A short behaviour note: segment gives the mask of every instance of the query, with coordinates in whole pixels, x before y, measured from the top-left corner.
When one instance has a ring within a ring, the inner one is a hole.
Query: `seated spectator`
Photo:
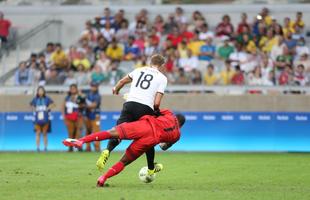
[[[248,34],[244,34],[243,36],[242,34],[242,43],[241,43],[245,49],[246,52],[250,54],[256,54],[257,52],[256,44],[255,44],[253,40],[250,39]]]
[[[4,18],[4,16],[3,12],[0,11],[0,39],[1,43],[6,44],[8,40],[7,41],[9,33],[9,32],[11,25],[11,21],[7,19]]]
[[[195,85],[199,85],[202,84],[202,76],[200,71],[196,69],[193,69],[191,72],[191,84]]]
[[[192,30],[196,31],[194,32],[197,33],[201,31],[200,29],[205,22],[205,19],[200,11],[197,10],[193,12],[192,16],[193,26]]]
[[[222,18],[222,22],[217,25],[216,30],[216,36],[223,37],[221,36],[226,36],[231,37],[233,34],[234,30],[233,26],[230,21],[230,17],[228,15],[224,15]]]
[[[187,44],[194,36],[194,33],[188,30],[188,25],[186,24],[181,24],[180,27],[180,34],[182,38],[183,41],[186,41]]]
[[[201,30],[199,34],[199,40],[205,40],[209,38],[213,39],[214,38],[214,34],[213,32],[209,30],[208,25],[207,23],[204,23],[201,28]]]
[[[168,54],[167,59],[165,66],[166,67],[165,71],[168,73],[172,73],[174,71],[175,67],[175,61],[176,63],[175,58],[176,57],[172,54]]]
[[[79,86],[88,85],[90,82],[90,77],[89,70],[84,70],[84,66],[81,64],[80,63],[77,67],[77,71],[74,76],[75,80],[77,81],[77,85]]]
[[[233,77],[235,73],[231,66],[231,64],[229,60],[226,60],[225,63],[225,69],[221,71],[220,75],[221,81],[222,84],[225,85],[230,85],[232,80],[232,76]]]
[[[173,14],[170,14],[168,17],[168,19],[164,26],[164,33],[167,34],[171,34],[169,33],[173,32],[173,29],[176,27],[178,27],[178,25]]]
[[[115,35],[115,37],[120,43],[124,43],[127,42],[128,39],[130,34],[128,27],[128,22],[122,22],[120,26],[120,29],[118,29]]]
[[[214,72],[214,68],[213,64],[209,64],[207,67],[207,71],[204,77],[204,83],[209,86],[215,85],[218,84],[218,77]]]
[[[103,28],[105,26],[107,22],[111,24],[109,25],[113,25],[115,21],[114,16],[111,15],[111,11],[107,6],[104,10],[103,16],[100,18],[100,23]]]
[[[263,22],[267,25],[265,26],[270,26],[272,23],[272,18],[269,13],[269,9],[265,7],[263,8],[262,9],[262,10],[260,14],[261,17]]]
[[[181,43],[180,42],[177,48],[177,52],[180,58],[187,58],[187,49],[188,51],[187,47],[186,42],[184,39]]]
[[[30,67],[34,68],[38,68],[39,63],[38,62],[38,58],[37,54],[33,53],[30,55],[30,58],[28,62],[27,63],[27,68],[31,68]]]
[[[262,85],[265,86],[274,86],[275,84],[275,75],[274,71],[270,71],[268,75],[268,78],[266,79],[263,78],[263,81]]]
[[[85,69],[89,69],[91,67],[91,63],[86,56],[84,52],[80,51],[79,54],[79,58],[78,58],[72,61],[74,62],[72,63],[75,69],[77,69],[77,66],[81,65],[79,64],[83,65],[84,70]]]
[[[227,60],[229,58],[230,54],[234,52],[234,47],[229,44],[229,38],[227,37],[223,37],[222,41],[223,40],[224,41],[223,45],[218,48],[218,52],[219,58],[223,60]]]
[[[139,36],[135,39],[134,44],[135,45],[139,48],[140,52],[144,52],[145,46],[145,40],[146,34],[142,33],[137,35]]]
[[[103,73],[100,67],[101,66],[95,65],[92,71],[91,76],[91,82],[102,83],[106,78],[106,77]]]
[[[107,78],[110,85],[115,85],[124,75],[123,71],[119,69],[119,62],[113,62],[111,65],[111,69],[108,74],[108,77]]]
[[[295,59],[297,60],[299,59],[301,55],[305,54],[309,55],[310,53],[309,47],[307,45],[306,47],[305,40],[302,36],[298,41],[297,44],[295,52],[296,50],[296,54]]]
[[[284,68],[280,74],[278,81],[278,84],[282,86],[285,85],[290,85],[292,83],[293,79],[292,73],[292,69],[290,64],[286,64]]]
[[[72,65],[74,60],[76,60],[80,59],[80,51],[79,53],[76,46],[71,46],[69,49],[68,53],[67,54],[68,61],[70,64],[71,65]]]
[[[296,19],[294,23],[294,29],[296,30],[297,27],[302,30],[304,29],[305,24],[302,18],[303,17],[303,13],[301,12],[297,12],[296,15]]]
[[[278,41],[278,38],[274,36],[273,29],[271,29],[271,28],[267,30],[266,36],[264,36],[260,39],[259,44],[260,49],[264,52],[270,53],[273,47],[273,46],[277,45]]]
[[[270,76],[270,72],[273,71],[274,65],[273,66],[273,61],[267,56],[269,55],[264,54],[262,57],[262,61],[260,65],[261,66],[261,70],[262,78],[265,82],[267,80],[271,77],[268,76]]]
[[[64,83],[63,84],[63,85],[68,86],[72,85],[73,84],[77,84],[77,80],[75,79],[73,71],[68,71],[67,76],[65,79]]]
[[[134,67],[134,68],[138,68],[147,66],[147,56],[145,55],[141,55],[136,61]]]
[[[293,58],[289,51],[289,50],[286,45],[285,45],[283,49],[283,54],[278,56],[276,59],[275,66],[275,67],[277,71],[281,71],[288,65],[290,66],[293,60]]]
[[[100,52],[105,52],[109,44],[107,40],[104,37],[100,36],[99,38],[98,36],[97,45],[94,49],[93,51],[95,55],[95,59],[97,60],[98,59],[100,54],[102,53]]]
[[[114,36],[116,31],[115,30],[112,26],[110,22],[108,21],[107,20],[103,28],[102,27],[100,31],[103,36],[106,40],[110,42]]]
[[[101,52],[100,55],[99,59],[96,61],[95,65],[101,66],[100,67],[103,73],[107,73],[110,69],[111,60],[106,56],[105,52]]]
[[[206,43],[203,41],[199,40],[197,34],[194,34],[193,38],[190,41],[187,45],[187,48],[191,50],[192,54],[195,56],[199,56],[200,54],[201,45],[202,46]]]
[[[177,47],[179,43],[181,43],[183,38],[182,37],[180,34],[178,27],[173,27],[172,31],[173,32],[167,35],[167,40],[170,40],[172,43],[173,47],[177,48],[175,47]]]
[[[240,66],[237,65],[235,68],[235,74],[233,76],[231,81],[232,85],[244,85],[245,81],[243,72],[241,71]]]
[[[285,45],[283,36],[279,36],[281,37],[278,37],[278,44],[275,44],[272,48],[270,54],[271,59],[274,61],[276,61],[276,59],[278,56],[283,54],[283,49]]]
[[[155,39],[151,36],[150,35],[147,39],[146,43],[145,44],[144,54],[147,56],[150,56],[157,53],[160,53],[160,50],[159,45],[157,40],[153,40]]]
[[[246,13],[242,13],[241,16],[241,21],[238,25],[237,29],[237,33],[239,34],[243,33],[245,27],[246,28],[249,30],[250,30],[250,27],[247,21],[247,15]]]
[[[106,55],[113,61],[120,61],[122,59],[123,55],[123,49],[120,44],[119,45],[115,38],[114,37],[111,42],[106,51]]]
[[[132,36],[130,36],[128,40],[128,42],[125,46],[124,55],[124,60],[132,60],[136,59],[140,54],[140,50],[139,48],[135,43],[134,45],[135,38]]]
[[[303,65],[305,69],[305,72],[308,74],[310,74],[310,63],[309,54],[308,54],[305,53],[301,55],[298,60],[295,61],[294,64],[295,67],[299,65]]]
[[[160,35],[162,35],[164,31],[164,20],[162,16],[161,15],[157,15],[154,20],[153,25],[154,29],[155,27],[156,33],[158,33]]]
[[[52,59],[52,55],[55,49],[55,45],[53,43],[49,42],[48,44],[47,42],[46,49],[44,51],[45,59],[46,57],[47,68],[50,68],[53,63]]]
[[[242,46],[241,44],[237,43],[234,52],[230,54],[229,58],[230,64],[234,67],[236,67],[238,65],[240,66],[241,70],[246,72],[250,71],[247,66],[248,58],[247,54],[243,51]]]
[[[187,23],[187,19],[185,15],[184,16],[184,12],[183,8],[179,7],[178,6],[175,10],[175,15],[174,13],[175,21],[179,24],[183,24]]]
[[[284,22],[283,28],[282,28],[284,36],[285,37],[287,37],[289,32],[291,33],[295,33],[294,24],[295,23],[291,21],[289,17],[285,17]]]
[[[117,32],[121,27],[123,23],[124,23],[128,25],[128,21],[125,17],[125,13],[124,9],[120,9],[115,15],[114,20],[115,18],[114,26]]]
[[[30,71],[27,67],[26,64],[26,62],[21,62],[19,65],[19,66],[16,72],[15,73],[15,85],[18,86],[23,86],[27,85],[28,86],[32,84],[31,76]]]
[[[285,38],[284,42],[288,48],[291,54],[295,54],[295,48],[297,44],[297,41],[296,40],[292,38],[292,33],[290,32],[288,32],[286,37]]]
[[[182,85],[186,85],[190,84],[190,82],[189,78],[186,74],[183,68],[179,68],[177,72],[175,80],[175,84]]]
[[[150,37],[151,42],[154,44],[158,45],[160,43],[160,39],[158,33],[156,31],[155,27],[152,27],[151,30],[151,32],[148,36],[149,39]]]
[[[55,69],[63,69],[67,68],[68,64],[68,60],[66,55],[62,48],[61,44],[59,43],[55,45],[55,51],[52,53],[51,58],[52,61],[54,66],[57,68]]]
[[[293,80],[296,85],[301,86],[306,86],[309,82],[308,78],[305,73],[305,67],[301,64],[302,65],[298,65],[295,71]]]
[[[85,30],[83,30],[81,34],[81,38],[87,38],[87,40],[93,42],[91,43],[95,43],[97,40],[98,35],[98,31],[94,28],[93,27],[91,21],[87,21],[85,24]]]
[[[260,67],[255,67],[254,71],[253,72],[249,74],[248,79],[248,83],[249,85],[258,86],[263,85],[263,81]]]
[[[41,62],[39,64],[39,70],[38,68],[39,72],[36,74],[35,81],[36,83],[35,84],[40,86],[44,86],[46,83],[46,70],[47,68],[45,63]]]
[[[136,35],[145,34],[147,33],[147,24],[143,21],[137,20],[137,21],[134,27],[131,26],[130,30],[130,34],[132,35]]]
[[[201,45],[200,52],[199,60],[201,60],[209,62],[213,60],[215,55],[216,48],[215,45],[212,44],[212,40],[213,39],[209,38],[205,41],[207,42],[202,46]]]
[[[197,69],[199,62],[198,57],[193,55],[191,51],[191,50],[188,49],[186,53],[186,57],[182,58],[182,56],[179,60],[179,67],[183,68],[185,72],[189,72],[195,69]]]
[[[63,77],[59,76],[57,70],[55,68],[51,68],[49,71],[49,73],[47,75],[46,80],[46,84],[49,85],[59,85],[63,84]]]

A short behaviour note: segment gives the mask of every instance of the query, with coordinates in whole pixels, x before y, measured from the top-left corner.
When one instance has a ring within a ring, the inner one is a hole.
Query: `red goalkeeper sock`
[[[102,131],[102,132],[93,133],[84,137],[80,138],[79,140],[83,142],[84,143],[88,143],[94,141],[99,141],[107,139],[110,139],[111,137],[110,133],[106,131]]]
[[[109,178],[114,176],[121,172],[125,167],[123,163],[122,162],[118,162],[110,168],[104,175],[104,181],[105,181]]]

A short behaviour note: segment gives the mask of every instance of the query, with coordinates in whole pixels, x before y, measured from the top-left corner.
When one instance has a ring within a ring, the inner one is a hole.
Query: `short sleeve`
[[[165,88],[166,90],[167,83],[167,79],[164,75],[162,79],[160,82],[157,92],[164,94]]]
[[[100,95],[96,95],[95,100],[95,101],[98,105],[99,103],[100,105],[101,99]]]
[[[137,69],[134,70],[128,74],[128,77],[132,79],[133,79],[133,78],[137,71]]]
[[[35,101],[37,99],[33,98],[30,103],[31,106],[36,106]]]
[[[47,106],[48,106],[54,103],[52,99],[50,97],[46,97],[47,99]]]

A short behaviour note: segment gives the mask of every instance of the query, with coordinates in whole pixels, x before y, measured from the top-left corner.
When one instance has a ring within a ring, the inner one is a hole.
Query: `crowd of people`
[[[86,85],[93,81],[102,84],[115,84],[126,72],[120,67],[120,63],[127,62],[129,67],[136,68],[147,65],[148,57],[155,53],[160,53],[166,57],[166,74],[170,84],[189,85],[256,85],[260,86],[287,85],[297,85],[304,86],[309,84],[310,68],[309,48],[306,44],[305,37],[305,25],[302,12],[297,12],[294,18],[285,17],[283,21],[279,21],[271,15],[267,8],[263,8],[253,20],[248,19],[247,13],[241,13],[240,21],[236,27],[231,22],[229,15],[224,15],[215,28],[209,27],[207,20],[200,11],[193,12],[190,19],[181,7],[177,7],[165,20],[161,14],[151,20],[147,9],[142,9],[135,17],[133,21],[128,21],[124,10],[120,10],[113,14],[109,8],[105,8],[103,15],[90,20],[85,23],[85,29],[81,33],[78,43],[65,50],[61,44],[48,43],[45,50],[38,54],[32,54],[29,61],[20,63],[15,75],[15,85],[29,85],[34,84],[45,85],[70,84]]]

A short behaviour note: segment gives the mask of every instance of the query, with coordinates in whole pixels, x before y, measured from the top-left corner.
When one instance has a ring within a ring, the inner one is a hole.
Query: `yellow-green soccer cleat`
[[[97,169],[100,171],[102,171],[109,157],[109,151],[107,150],[103,150],[101,154],[96,163]]]
[[[155,167],[154,172],[157,173],[163,170],[163,164],[157,163],[155,163]]]

